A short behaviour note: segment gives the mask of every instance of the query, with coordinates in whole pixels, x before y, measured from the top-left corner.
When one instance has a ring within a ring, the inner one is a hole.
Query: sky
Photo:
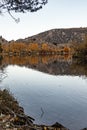
[[[0,15],[0,36],[1,36],[7,40],[15,40],[21,38],[25,38],[48,30],[57,28],[64,28],[87,27],[87,0],[48,0],[48,3],[40,10],[34,13],[32,13],[28,12],[23,14],[24,13],[13,13],[12,11],[12,15],[16,18],[20,18],[20,22],[18,23],[15,22],[8,13],[4,13],[3,15]]]

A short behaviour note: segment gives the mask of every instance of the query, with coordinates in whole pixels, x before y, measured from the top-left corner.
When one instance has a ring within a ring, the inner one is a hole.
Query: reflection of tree
[[[81,76],[85,76],[84,77],[86,76],[87,78],[87,63],[83,60],[78,58],[76,59],[75,60],[74,58],[73,63],[70,68],[71,68],[71,72],[76,75],[77,74]]]
[[[40,117],[42,118],[44,114],[44,111],[42,107],[41,108],[41,116]]]
[[[84,61],[79,61],[79,59],[72,59],[72,55],[68,55],[69,54],[65,55],[47,55],[41,56],[43,55],[37,56],[33,55],[27,56],[4,56],[4,58],[2,60],[2,64],[0,66],[2,66],[3,69],[3,65],[5,67],[8,65],[14,65],[25,66],[29,68],[35,69],[43,72],[55,75],[62,74],[68,74],[73,75],[71,74],[78,75],[86,75],[87,77],[87,63],[83,62]],[[1,79],[5,78],[6,76],[5,71],[3,76],[2,72],[3,74],[3,71],[2,71],[0,75]]]
[[[7,76],[6,72],[2,69],[0,69],[0,82],[3,82],[1,81],[7,77]]]
[[[13,65],[17,64],[15,65],[22,65],[20,66],[26,65],[24,66],[31,65],[37,65],[38,63],[38,65],[42,63],[43,64],[47,64],[51,63],[55,61],[62,62],[72,62],[72,56],[70,55],[47,55],[41,56],[43,55],[38,56],[33,55],[29,56],[10,56],[12,57],[4,56],[4,57],[2,61],[2,66],[5,65],[11,64],[10,65],[12,64]]]
[[[0,66],[2,64],[2,60],[3,58],[0,54]]]
[[[81,77],[83,78],[81,79],[85,80],[86,84],[87,82],[87,76],[85,75]]]
[[[7,77],[6,73],[2,66],[3,57],[0,55],[0,81],[1,83],[3,79]]]

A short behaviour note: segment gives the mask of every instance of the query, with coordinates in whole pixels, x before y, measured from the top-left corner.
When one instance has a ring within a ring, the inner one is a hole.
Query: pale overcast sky
[[[10,15],[5,13],[4,16],[0,16],[0,35],[2,35],[5,39],[10,40],[14,39],[23,38],[34,35],[41,32],[52,29],[57,28],[64,28],[81,27],[87,27],[87,0],[48,0],[48,4],[43,7],[44,8],[34,13],[28,13],[22,14],[22,13],[17,14],[17,13],[12,15],[16,17],[16,18],[20,17],[20,22],[18,24],[9,16]]]

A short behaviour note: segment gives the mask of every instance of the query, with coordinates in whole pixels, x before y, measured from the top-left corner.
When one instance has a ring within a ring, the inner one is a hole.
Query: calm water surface
[[[68,62],[67,63],[63,61],[61,62],[61,66],[64,65],[64,67],[62,67],[60,73],[58,69],[59,68],[60,62],[57,61],[52,64],[50,63],[51,64],[44,63],[44,67],[42,65],[38,66],[38,64],[33,64],[33,65],[32,69],[30,65],[30,68],[29,68],[23,65],[24,66],[14,65],[10,64],[5,66],[3,70],[5,78],[1,81],[0,82],[0,88],[5,88],[10,89],[10,90],[14,95],[16,97],[20,104],[24,109],[26,114],[27,114],[35,118],[35,123],[42,124],[52,125],[53,123],[58,122],[60,123],[71,130],[79,130],[83,128],[87,127],[87,78],[85,74],[84,76],[85,70],[85,68],[80,67],[80,69],[78,70],[78,67],[72,66],[72,63]],[[50,66],[49,73],[47,73],[47,66]],[[57,70],[53,73],[54,68],[53,67]],[[40,70],[39,71],[35,68],[40,68]],[[42,67],[43,72],[41,72],[41,67]],[[80,70],[81,70],[81,74],[79,71]]]

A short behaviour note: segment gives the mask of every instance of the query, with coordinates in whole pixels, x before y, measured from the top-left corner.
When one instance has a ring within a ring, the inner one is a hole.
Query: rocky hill
[[[71,43],[74,42],[79,43],[83,41],[85,37],[86,34],[87,36],[87,27],[85,28],[76,28],[60,29],[54,29],[46,31],[30,37],[28,37],[24,39],[19,39],[15,41],[9,41],[9,42],[2,37],[1,35],[0,38],[0,43],[7,43],[11,42],[10,43],[16,42],[21,43],[19,42],[26,43],[41,43],[39,44],[43,43],[47,43],[56,45],[59,44]]]
[[[44,32],[43,32],[39,34],[35,35],[34,36],[23,39],[20,39],[15,42],[33,43],[50,43],[55,45],[59,44],[68,43],[76,42],[79,43],[83,41],[85,37],[86,34],[87,36],[87,28],[71,28],[69,29],[54,29]]]

